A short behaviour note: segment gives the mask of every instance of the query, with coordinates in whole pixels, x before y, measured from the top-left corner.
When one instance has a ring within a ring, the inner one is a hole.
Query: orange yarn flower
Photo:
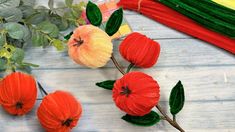
[[[49,94],[42,100],[42,102],[39,107],[37,113],[38,118],[41,124],[46,130],[48,132],[69,132],[72,128],[76,126],[78,121],[80,117],[82,112],[82,108],[80,102],[77,101],[70,93],[62,91],[56,91],[56,92]]]
[[[156,42],[146,37],[146,36],[136,32],[134,32],[127,36],[122,42],[119,47],[120,54],[127,60],[131,63],[138,67],[147,68],[151,67],[156,63],[160,53],[160,45]]]
[[[5,110],[9,113],[13,115],[23,115],[30,111],[33,107],[35,103],[37,95],[37,90],[36,83],[33,77],[29,75],[19,72],[15,72],[8,75],[0,82],[0,103]]]
[[[140,72],[129,72],[131,73],[126,74],[120,79],[115,82],[113,90],[113,99],[117,107],[118,107],[123,111],[130,115],[135,116],[142,116],[148,114],[154,106],[156,106],[159,100],[160,96],[159,92],[160,92],[158,83],[150,76],[144,73]]]

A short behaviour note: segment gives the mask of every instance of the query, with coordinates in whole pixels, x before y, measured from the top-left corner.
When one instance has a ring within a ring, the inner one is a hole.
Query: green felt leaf
[[[185,97],[184,92],[184,88],[180,80],[174,87],[171,91],[170,96],[169,103],[170,107],[170,111],[172,115],[176,115],[177,113],[181,111],[184,105]]]
[[[18,22],[22,19],[23,15],[22,11],[20,9],[13,7],[11,8],[6,8],[0,9],[0,16],[4,18],[7,22]]]
[[[105,28],[105,32],[110,36],[114,35],[119,29],[122,23],[123,19],[123,10],[124,9],[120,8],[114,12],[113,13],[110,17],[107,23]]]
[[[34,10],[32,6],[24,5],[23,5],[18,8],[21,10],[21,11],[23,15],[24,20],[26,18],[27,18],[35,13],[36,13],[35,8]]]
[[[38,24],[45,20],[46,18],[45,12],[37,12],[29,16],[26,20],[27,23],[36,24]]]
[[[20,2],[20,0],[0,0],[0,9],[6,8],[10,8],[19,6]]]
[[[23,61],[24,57],[24,50],[20,48],[15,48],[15,51],[14,49],[13,53],[11,57],[11,60],[14,62],[21,63]]]
[[[74,32],[71,32],[65,36],[64,37],[65,40],[69,40],[73,33]]]
[[[86,8],[86,14],[87,18],[92,25],[96,26],[100,26],[102,22],[102,14],[98,6],[90,1],[89,1]]]
[[[160,117],[159,114],[153,111],[150,112],[150,113],[143,116],[132,116],[127,114],[121,118],[124,120],[135,125],[142,126],[150,126],[154,125],[160,121]]]
[[[52,41],[52,45],[59,51],[63,51],[65,49],[65,45],[64,44],[61,40],[57,39],[56,39]]]
[[[73,3],[73,0],[65,0],[65,4],[69,7],[71,7]]]
[[[105,89],[112,90],[114,86],[114,82],[115,84],[116,80],[107,80],[105,81],[96,83],[97,86]]]
[[[5,22],[4,27],[7,31],[7,32],[11,38],[18,39],[23,39],[28,33],[29,32],[27,28],[24,26],[20,24],[13,22],[8,22],[10,23],[6,23]]]
[[[59,30],[56,25],[51,23],[52,22],[46,21],[45,21],[41,22],[41,23],[37,25],[37,28],[42,32],[49,35],[49,36],[54,37],[58,37],[59,31]]]

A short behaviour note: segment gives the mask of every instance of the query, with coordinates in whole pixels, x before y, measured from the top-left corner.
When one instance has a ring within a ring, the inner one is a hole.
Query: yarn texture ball
[[[82,107],[81,105],[70,93],[62,91],[58,91],[49,94],[43,98],[42,102],[39,107],[37,113],[38,118],[41,124],[45,129],[48,132],[67,132],[71,131],[71,129],[77,125],[78,121],[81,116],[82,112]]]
[[[77,63],[88,67],[93,68],[103,67],[110,59],[113,49],[113,44],[112,44],[110,36],[109,36],[102,30],[92,25],[84,25],[77,28],[76,28],[69,40],[68,43],[68,52],[70,57]]]
[[[0,82],[0,103],[3,108],[10,114],[15,115],[23,115],[29,112],[33,107],[36,101],[37,93],[37,88],[35,79],[31,76],[27,74],[19,72],[15,72],[8,75],[1,81]]]
[[[149,113],[153,107],[157,105],[160,97],[160,89],[158,83],[150,76],[144,73],[140,72],[131,72],[126,74],[120,79],[115,82],[113,90],[113,99],[117,107],[128,114],[134,116],[141,116],[145,115]]]
[[[153,66],[157,61],[160,53],[160,46],[158,43],[142,34],[135,32],[127,36],[122,42],[119,47],[120,54],[127,60],[136,66],[144,68],[149,68]]]

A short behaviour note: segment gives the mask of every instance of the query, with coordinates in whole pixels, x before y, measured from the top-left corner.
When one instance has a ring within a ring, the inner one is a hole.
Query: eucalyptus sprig
[[[54,46],[58,51],[62,51],[66,49],[66,42],[63,38],[64,36],[61,32],[80,25],[85,24],[84,20],[80,18],[82,12],[85,8],[86,4],[85,2],[81,2],[77,4],[73,4],[73,0],[65,0],[64,6],[60,7],[56,7],[53,0],[48,0],[48,7],[42,6],[43,5],[35,6],[35,0],[0,0],[0,71],[20,69],[25,70],[28,72],[30,71],[31,67],[38,67],[38,65],[32,64],[24,61],[25,53],[24,48],[26,45],[30,45],[44,48],[48,46]]]

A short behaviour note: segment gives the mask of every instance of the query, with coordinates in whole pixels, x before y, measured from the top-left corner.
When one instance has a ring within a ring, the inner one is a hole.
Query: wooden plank
[[[219,49],[206,43],[193,39],[174,39],[170,40],[157,40],[161,46],[161,52],[159,60],[156,66],[160,67],[167,66],[199,66],[204,65],[202,66],[219,65],[235,65],[235,59],[234,55],[228,53],[221,49]],[[40,65],[38,69],[53,68],[80,68],[81,66],[76,64],[71,60],[66,52],[57,52],[54,47],[51,47],[44,49],[36,47],[30,47],[26,49],[26,56],[25,60]],[[114,44],[114,53],[116,57],[121,64],[126,67],[128,64],[120,55],[118,50],[119,42],[116,41]],[[114,67],[111,61],[105,67]],[[86,68],[85,66],[81,68]]]
[[[226,67],[220,66],[222,67],[171,67],[165,68],[157,67],[152,69],[142,70],[144,72],[154,77],[158,82],[161,88],[161,101],[167,101],[169,96],[170,91],[177,82],[179,80],[181,80],[185,87],[186,97],[186,101],[199,101],[214,100],[218,101],[225,100],[235,100],[235,88],[234,90],[235,82],[235,67]],[[106,68],[104,69],[95,70],[91,69],[72,69],[50,70],[34,70],[33,73],[36,77],[46,89],[50,92],[57,90],[65,90],[69,91],[73,93],[78,97],[85,103],[108,103],[112,102],[111,91],[100,88],[94,85],[96,83],[105,80],[112,79],[116,79],[121,77],[121,75],[116,69],[112,68]]]
[[[181,113],[180,112],[177,119],[180,125],[187,131],[200,132],[212,131],[217,132],[215,131],[225,132],[234,131],[235,121],[234,122],[235,110],[234,112],[235,105],[235,101],[230,101],[226,102],[220,101],[222,102],[186,102],[184,108]],[[109,104],[83,104],[83,115],[79,122],[78,126],[72,130],[75,132],[85,132],[89,131],[96,132],[110,131],[115,132],[121,132],[125,131],[132,132],[141,132],[146,131],[150,132],[155,131],[177,131],[166,122],[162,120],[158,125],[150,127],[141,127],[132,125],[120,119],[124,114],[112,103]],[[11,116],[7,114],[1,107],[0,110],[0,123],[5,125],[0,125],[0,131],[4,131],[11,132],[11,131],[18,132],[42,132],[43,130],[39,123],[35,114],[40,101],[39,100],[33,110],[28,114],[24,116],[20,117]],[[161,104],[164,108],[168,109],[167,102],[161,102]]]

